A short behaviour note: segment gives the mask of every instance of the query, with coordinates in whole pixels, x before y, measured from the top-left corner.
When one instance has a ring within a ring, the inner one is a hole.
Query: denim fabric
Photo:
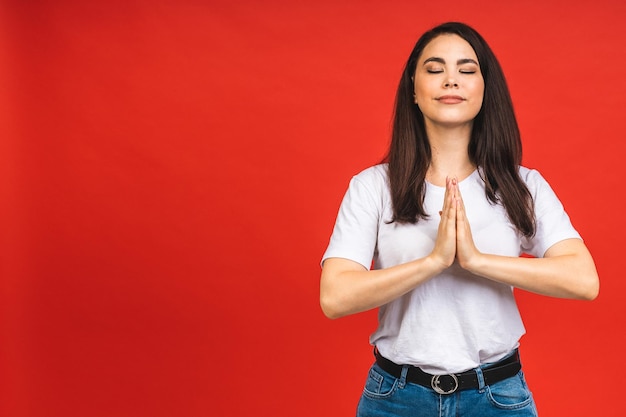
[[[477,389],[461,390],[448,395],[441,395],[429,388],[406,381],[406,372],[409,367],[404,367],[402,376],[397,378],[387,373],[376,364],[371,367],[357,410],[357,417],[493,417],[497,416],[526,417],[537,417],[537,412],[531,393],[526,384],[522,370],[512,377],[488,386],[482,385]],[[481,368],[476,368],[479,381],[483,381]]]

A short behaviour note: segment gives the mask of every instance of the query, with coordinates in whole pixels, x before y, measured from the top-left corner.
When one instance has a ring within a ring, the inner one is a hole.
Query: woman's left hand
[[[462,268],[476,275],[495,281],[507,284],[540,294],[557,297],[592,300],[597,296],[599,289],[599,282],[597,272],[592,257],[582,240],[573,238],[560,241],[548,248],[542,258],[509,257],[482,253],[475,247],[470,226],[457,182],[453,181],[452,188],[456,209],[456,258]]]
[[[460,266],[466,269],[471,270],[472,263],[477,261],[481,254],[476,247],[473,239],[469,222],[467,218],[463,201],[458,185],[458,181],[454,180],[452,185],[453,189],[452,191],[456,202],[456,256]]]

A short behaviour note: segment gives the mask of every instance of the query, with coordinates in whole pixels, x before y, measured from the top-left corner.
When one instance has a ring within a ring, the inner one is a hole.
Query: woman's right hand
[[[456,254],[456,210],[458,202],[458,186],[456,178],[446,178],[446,188],[443,207],[439,213],[441,217],[436,240],[433,250],[429,256],[444,269],[450,266],[454,261]]]
[[[433,251],[426,257],[384,269],[369,270],[364,266],[351,260],[342,258],[327,258],[323,264],[320,288],[320,303],[325,314],[330,318],[336,318],[381,306],[403,295],[432,278],[451,265],[454,261],[456,254],[456,209],[458,202],[457,196],[458,192],[456,179],[448,179],[437,237]]]

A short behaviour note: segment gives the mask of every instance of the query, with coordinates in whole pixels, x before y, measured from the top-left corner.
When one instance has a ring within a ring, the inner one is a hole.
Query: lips
[[[455,95],[446,95],[438,97],[437,96],[436,100],[442,103],[447,104],[457,104],[463,102],[465,99],[463,97]]]

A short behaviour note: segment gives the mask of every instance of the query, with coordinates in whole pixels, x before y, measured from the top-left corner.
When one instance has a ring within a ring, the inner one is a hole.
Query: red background
[[[621,240],[624,235],[621,169],[624,151],[624,22],[626,11],[623,0],[508,2],[488,0],[470,2],[274,1],[4,1],[0,2],[0,416],[352,416],[372,356],[366,338],[375,325],[375,312],[333,321],[324,318],[318,305],[319,260],[327,243],[341,198],[352,175],[382,158],[387,144],[393,97],[402,66],[418,35],[433,25],[449,20],[462,20],[476,27],[491,44],[507,74],[525,144],[525,164],[540,170],[556,190],[595,257],[601,280],[601,296],[593,303],[552,299],[519,292],[519,303],[529,332],[522,340],[526,374],[543,416],[621,415],[610,399],[625,390],[623,357],[625,312]]]

